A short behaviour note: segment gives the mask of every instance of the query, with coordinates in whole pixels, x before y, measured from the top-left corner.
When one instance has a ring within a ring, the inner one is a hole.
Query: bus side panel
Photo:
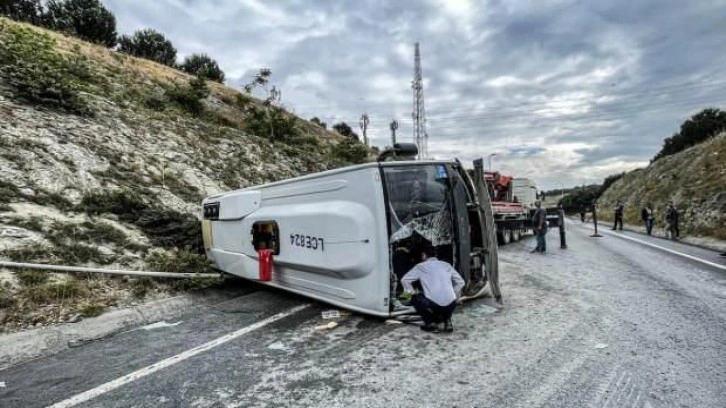
[[[274,257],[274,265],[271,285],[292,290],[323,300],[380,315],[388,311],[389,274],[387,237],[383,195],[378,168],[367,168],[287,185],[263,189],[261,208],[238,221],[213,221],[212,234],[213,249],[209,252],[219,269],[247,279],[258,279],[258,262],[251,232],[255,222],[275,222],[279,229],[279,254]]]

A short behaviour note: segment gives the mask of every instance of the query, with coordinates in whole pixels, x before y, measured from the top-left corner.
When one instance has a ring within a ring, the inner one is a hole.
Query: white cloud
[[[286,1],[240,0],[103,0],[116,15],[121,34],[152,26],[167,35],[179,50],[179,58],[194,52],[205,52],[217,59],[232,84],[244,82],[262,66],[273,69],[273,82],[282,88],[284,104],[304,117],[317,116],[331,124],[343,120],[356,127],[361,113],[368,112],[371,118],[370,136],[375,144],[386,145],[390,136],[388,125],[393,116],[400,121],[399,140],[411,140],[413,45],[418,40],[421,45],[431,155],[443,158],[458,157],[465,161],[497,151],[495,162],[500,169],[521,175],[530,175],[546,188],[601,180],[606,175],[646,164],[687,115],[709,105],[726,104],[721,75],[726,69],[726,59],[720,51],[726,30],[720,19],[726,12],[724,2],[692,2],[686,7],[678,0],[614,0],[606,2],[555,1],[435,0],[416,2],[369,0],[355,2],[290,0]]]

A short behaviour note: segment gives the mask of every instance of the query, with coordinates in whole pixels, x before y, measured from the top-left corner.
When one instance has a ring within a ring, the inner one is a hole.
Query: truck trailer
[[[535,209],[535,202],[538,198],[537,187],[533,180],[525,178],[518,178],[491,171],[481,173],[490,197],[492,208],[497,240],[500,246],[518,241],[525,235],[532,231],[532,219]],[[547,222],[550,227],[559,226],[558,208],[545,208],[547,215]],[[474,178],[479,177],[470,170],[470,176]]]
[[[396,300],[401,292],[400,278],[420,260],[420,250],[425,243],[435,246],[439,258],[452,264],[466,281],[463,296],[480,296],[488,289],[499,302],[497,243],[491,201],[484,182],[481,158],[474,163],[476,177],[471,179],[459,161],[409,161],[418,152],[414,144],[397,144],[381,154],[376,162],[342,168],[214,195],[204,199],[202,204],[204,248],[208,257],[222,272],[313,298],[330,304],[371,315],[389,317],[414,312],[412,308]]]

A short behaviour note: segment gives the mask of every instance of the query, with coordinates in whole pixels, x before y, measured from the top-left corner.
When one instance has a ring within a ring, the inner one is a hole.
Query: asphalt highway
[[[548,254],[530,254],[532,238],[500,248],[503,307],[497,309],[489,298],[468,302],[456,311],[453,334],[428,334],[411,325],[386,325],[381,319],[345,314],[333,330],[316,330],[315,326],[327,323],[320,314],[330,307],[282,292],[250,286],[242,295],[215,305],[192,308],[180,319],[138,328],[0,371],[0,407],[302,407],[726,407],[726,270],[678,254],[722,262],[714,253],[676,243],[666,242],[666,251],[609,233],[595,239],[589,226],[568,223],[568,249],[560,249],[556,230],[548,235]],[[632,234],[631,238],[649,242],[647,237]]]

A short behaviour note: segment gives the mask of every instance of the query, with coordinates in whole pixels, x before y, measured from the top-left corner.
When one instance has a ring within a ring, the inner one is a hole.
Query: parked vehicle
[[[496,230],[497,241],[501,246],[518,241],[532,230],[531,220],[535,207],[534,203],[538,198],[536,185],[532,180],[525,178],[516,178],[496,172],[483,172],[482,176],[490,196]],[[552,227],[560,226],[556,208],[552,208],[546,208],[548,224]],[[472,171],[470,176],[475,177]]]

